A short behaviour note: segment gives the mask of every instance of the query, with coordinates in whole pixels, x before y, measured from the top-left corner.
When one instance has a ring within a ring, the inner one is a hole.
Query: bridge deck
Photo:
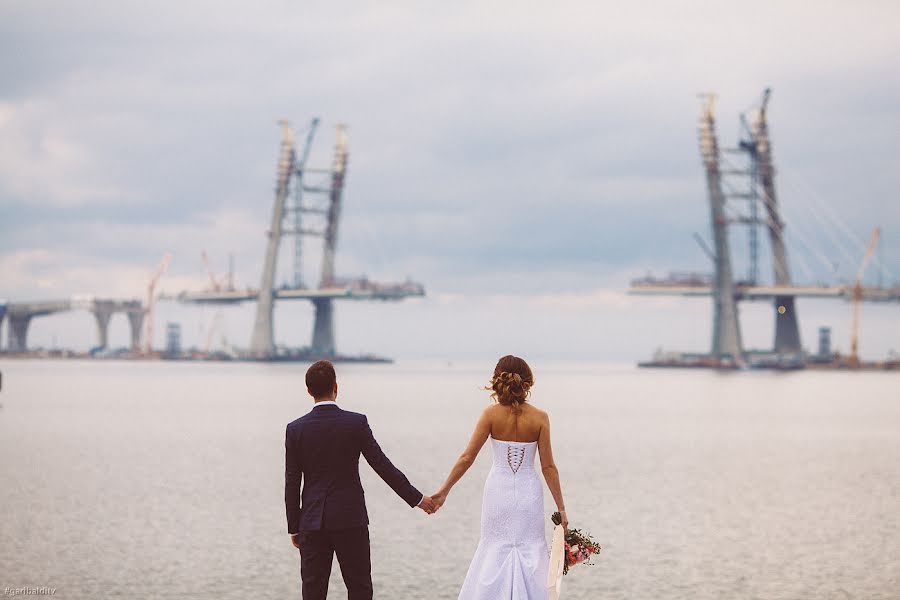
[[[409,297],[425,296],[424,288],[417,285],[400,285],[396,286],[376,286],[365,288],[342,286],[312,289],[300,288],[275,289],[274,296],[276,300],[295,300],[340,299],[363,301],[371,300],[396,301]],[[164,297],[184,303],[209,304],[234,304],[257,300],[260,291],[251,289],[243,290],[183,292],[177,295]]]
[[[853,286],[751,286],[738,284],[736,288],[736,298],[744,300],[769,300],[782,296],[829,299],[834,298],[849,300],[853,294]],[[628,295],[675,296],[712,296],[713,286],[705,284],[696,284],[634,283],[628,290]],[[868,287],[862,289],[862,300],[873,302],[900,302],[900,287],[888,288],[878,288]]]
[[[72,310],[102,310],[114,312],[143,312],[143,308],[140,300],[126,299],[96,298],[92,296],[74,296],[68,299],[9,302],[4,304],[6,314],[11,318],[44,316],[54,313]]]

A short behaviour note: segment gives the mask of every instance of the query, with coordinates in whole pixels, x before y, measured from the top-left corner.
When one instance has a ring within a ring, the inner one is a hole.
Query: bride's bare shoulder
[[[534,405],[530,403],[528,403],[522,406],[528,407],[527,409],[536,417],[542,420],[546,420],[550,418],[547,412]]]
[[[503,408],[498,404],[494,403],[485,407],[481,413],[481,417],[491,419],[495,418],[499,413],[498,409]]]

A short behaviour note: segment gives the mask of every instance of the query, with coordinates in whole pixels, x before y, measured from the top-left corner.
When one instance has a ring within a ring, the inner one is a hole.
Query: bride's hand
[[[447,496],[447,492],[440,489],[439,491],[431,495],[431,497],[435,504],[438,509],[443,505],[446,500]]]
[[[561,523],[565,531],[568,531],[568,527],[569,523],[566,511],[562,510],[560,511]]]

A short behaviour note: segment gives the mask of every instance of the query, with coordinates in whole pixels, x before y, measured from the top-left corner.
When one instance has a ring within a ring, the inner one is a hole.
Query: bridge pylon
[[[792,283],[783,234],[785,226],[780,214],[774,182],[775,170],[772,159],[771,143],[769,137],[767,119],[767,106],[771,91],[767,87],[759,108],[755,110],[750,130],[753,149],[751,155],[755,162],[763,194],[763,201],[767,214],[767,220],[772,254],[775,286],[790,286]],[[773,306],[775,314],[774,350],[777,354],[792,355],[799,355],[803,353],[794,296],[783,295],[775,298]]]
[[[333,301],[329,298],[314,299],[313,301],[315,312],[313,333],[311,347],[312,352],[317,355],[326,357],[335,355],[336,351],[336,346],[334,336],[334,326]]]
[[[103,349],[107,349],[108,345],[108,326],[113,313],[111,306],[103,306],[99,302],[92,312],[95,318],[97,326],[97,347]]]
[[[301,255],[299,240],[302,236],[322,237],[324,242],[321,270],[320,288],[334,287],[337,283],[335,276],[335,259],[344,184],[348,161],[346,125],[337,125],[337,138],[332,165],[329,171],[331,184],[326,187],[305,186],[303,179],[306,163],[319,119],[313,119],[302,153],[298,161],[294,147],[294,134],[287,121],[282,121],[282,142],[278,170],[276,192],[264,266],[257,305],[256,319],[250,346],[250,353],[253,358],[265,359],[275,356],[273,312],[275,275],[280,241],[283,236],[292,235],[298,238],[295,248],[294,285],[300,286],[302,281],[299,259]],[[315,310],[315,317],[311,347],[313,353],[322,356],[333,356],[335,352],[333,299],[325,297],[312,299]],[[304,193],[327,195],[327,207],[309,207],[301,202]],[[324,215],[324,228],[320,230],[305,226],[301,221],[302,214]],[[285,228],[284,220],[287,213],[293,214],[293,226]],[[287,201],[293,184],[295,197],[292,205],[288,206]]]
[[[147,311],[142,309],[127,312],[130,328],[130,332],[131,350],[135,352],[139,351],[141,347],[143,323],[146,312]]]
[[[268,238],[267,247],[263,269],[254,327],[250,344],[250,353],[252,357],[265,359],[274,355],[275,351],[273,325],[273,293],[279,246],[282,235],[282,223],[294,165],[294,134],[287,121],[281,121],[282,129],[282,139],[277,172],[276,189],[270,228],[267,234]]]
[[[725,195],[722,188],[721,173],[719,163],[719,150],[715,129],[714,106],[714,96],[710,94],[706,97],[701,109],[701,114],[698,125],[698,134],[700,150],[706,173],[712,229],[715,246],[713,255],[715,266],[714,281],[715,291],[713,296],[714,308],[713,334],[711,348],[711,354],[717,362],[729,362],[738,366],[743,364],[744,359],[728,236],[728,224],[725,212]]]
[[[335,259],[338,235],[338,227],[342,204],[342,198],[348,161],[346,126],[339,123],[337,127],[337,136],[331,172],[331,184],[328,190],[328,207],[326,211],[326,222],[324,232],[324,248],[322,260],[320,287],[329,287],[335,285]],[[313,334],[311,349],[313,353],[323,356],[333,356],[336,351],[334,336],[334,311],[332,298],[323,298],[314,300],[315,313]]]
[[[8,334],[8,342],[7,347],[10,352],[27,352],[27,334],[32,315],[18,315],[8,314],[8,321],[9,325]]]

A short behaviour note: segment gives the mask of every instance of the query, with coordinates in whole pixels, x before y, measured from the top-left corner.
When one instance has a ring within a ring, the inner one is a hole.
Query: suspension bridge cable
[[[821,199],[817,191],[804,179],[794,174],[792,176],[800,186],[804,187],[812,200],[818,204],[837,227],[841,229],[856,246],[861,253],[865,253],[868,244],[854,232],[835,211],[831,204]]]
[[[803,242],[810,251],[821,261],[832,279],[838,274],[834,260],[821,251],[819,245],[811,240],[814,236],[807,236],[798,224],[808,222],[808,219],[795,218],[791,218],[791,229],[797,232],[797,236],[803,238]],[[847,265],[853,263],[849,253],[846,251],[819,216],[810,207],[806,206],[806,210],[811,213],[821,226],[819,230],[832,237],[833,246],[838,249],[847,261]],[[797,209],[798,203],[792,201],[784,212],[788,213],[795,213]]]
[[[374,228],[370,220],[364,218],[363,223],[363,231],[366,237],[367,246],[371,249],[367,254],[369,259],[374,259],[376,269],[383,270],[385,265],[383,246],[374,232]]]
[[[824,218],[822,212],[810,204],[804,202],[801,194],[795,193],[796,205],[801,206],[814,218],[818,225],[818,229],[829,238],[830,245],[837,250],[841,256],[839,257],[851,270],[858,259],[850,249],[845,244],[844,240],[834,229],[833,225]],[[798,189],[790,185],[788,186],[797,193]]]
[[[813,282],[816,280],[815,271],[807,261],[805,254],[810,254],[814,256],[827,267],[829,263],[826,258],[819,253],[815,247],[810,244],[808,239],[800,228],[793,226],[793,219],[788,218],[788,223],[792,223],[787,230],[787,236],[783,231],[782,238],[785,244],[791,248],[789,255],[793,262],[798,263],[804,271],[809,282]],[[800,250],[799,245],[806,249],[806,253]]]
[[[836,228],[841,229],[850,241],[851,241],[857,246],[857,253],[848,252],[847,254],[849,267],[852,271],[857,268],[861,256],[864,255],[867,247],[860,239],[857,234],[844,223],[829,204],[824,202],[819,198],[814,189],[798,177],[797,181],[806,188],[813,202],[815,202],[825,217],[829,218]],[[893,274],[881,260],[875,259],[882,273],[893,278]],[[837,240],[841,238],[834,238]]]
[[[844,222],[837,214],[832,206],[828,203],[823,201],[814,188],[802,178],[795,176],[799,184],[804,186],[810,195],[817,204],[821,205],[825,212],[826,216],[832,219],[836,226],[841,229],[856,246],[858,251],[858,255],[854,262],[858,262],[860,256],[865,254],[867,247],[867,243]],[[892,278],[894,276],[878,257],[874,257],[882,272]]]
[[[795,218],[791,216],[786,219],[790,224],[789,233],[795,233],[797,238],[822,264],[826,268],[829,278],[833,278],[835,274],[834,261],[823,253],[817,244],[811,240],[815,237],[806,234],[800,224],[808,222],[808,219]],[[784,205],[784,213],[788,215],[796,211],[797,203],[791,202]]]

